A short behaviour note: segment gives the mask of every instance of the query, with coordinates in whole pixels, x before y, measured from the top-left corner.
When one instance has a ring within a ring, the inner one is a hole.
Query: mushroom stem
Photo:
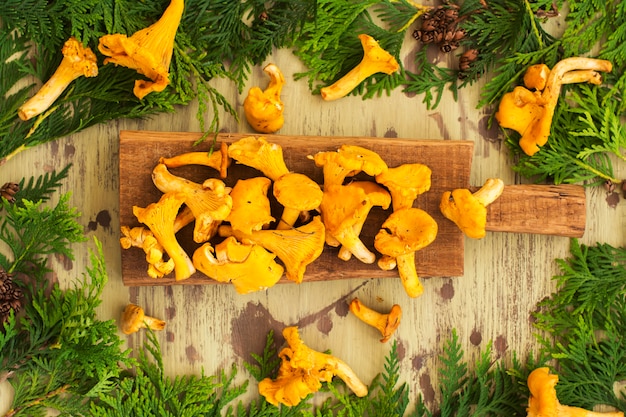
[[[497,178],[488,178],[480,189],[473,193],[473,195],[482,205],[486,207],[490,204],[494,202],[502,193],[504,189],[504,183],[501,179]]]
[[[212,150],[210,151],[194,151],[184,153],[167,158],[161,158],[159,162],[163,164],[168,168],[175,168],[188,165],[199,165],[212,167],[220,173],[220,178],[226,178],[227,174],[227,169],[230,165],[231,161],[228,155],[228,145],[222,141],[219,151]]]
[[[349,310],[363,322],[379,330],[383,338],[379,340],[384,343],[388,341],[399,325],[401,320],[402,312],[401,308],[398,304],[393,305],[389,313],[383,314],[372,309],[363,304],[358,298],[354,298],[349,305]]]
[[[409,252],[409,253],[396,257],[397,266],[400,278],[407,295],[412,298],[416,298],[423,294],[424,288],[418,276],[415,265],[415,252]]]
[[[359,38],[364,51],[364,56],[360,63],[332,85],[322,88],[320,92],[322,97],[326,101],[332,101],[346,96],[364,80],[374,74],[380,72],[391,74],[399,69],[399,65],[394,57],[388,52],[380,47],[376,40],[367,34],[359,34]]]

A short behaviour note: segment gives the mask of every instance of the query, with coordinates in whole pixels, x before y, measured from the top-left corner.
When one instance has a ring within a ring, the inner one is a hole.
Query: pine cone
[[[460,20],[458,6],[450,4],[441,5],[430,11],[423,14],[420,29],[413,31],[413,37],[417,40],[425,44],[433,43],[437,45],[441,52],[448,53],[458,48],[460,42],[466,35],[465,31],[457,26]]]
[[[14,283],[12,274],[7,273],[4,269],[0,268],[0,323],[4,323],[8,318],[12,308],[16,314],[22,307],[23,297],[22,290]]]
[[[0,197],[6,199],[9,203],[14,203],[15,201],[14,195],[19,191],[19,185],[16,183],[7,182],[0,189]]]

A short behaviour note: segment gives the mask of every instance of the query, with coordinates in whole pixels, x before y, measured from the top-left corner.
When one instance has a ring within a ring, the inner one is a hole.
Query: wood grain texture
[[[494,232],[528,233],[570,237],[582,237],[584,233],[586,224],[586,201],[584,187],[577,185],[544,185],[523,184],[505,186],[503,193],[497,200],[488,206],[486,230]]]
[[[427,164],[432,170],[431,189],[416,199],[415,206],[427,211],[437,222],[439,226],[437,238],[431,245],[416,253],[416,268],[420,276],[463,276],[464,237],[457,227],[442,216],[438,208],[440,197],[445,190],[468,187],[473,147],[473,142],[464,141],[393,139],[358,137],[334,137],[283,135],[263,135],[269,142],[278,144],[282,147],[286,165],[291,171],[305,174],[322,184],[322,172],[308,156],[320,151],[333,151],[343,144],[358,145],[379,153],[390,167],[417,162]],[[152,183],[150,173],[160,157],[168,157],[192,150],[210,149],[210,144],[192,147],[200,136],[196,133],[172,132],[122,131],[120,135],[120,224],[133,227],[139,225],[132,212],[132,205],[143,207],[158,200],[161,194]],[[355,278],[374,278],[397,277],[397,270],[383,271],[375,264],[365,264],[354,258],[346,262],[337,257],[338,249],[327,246],[321,256],[306,268],[305,281],[321,281]],[[180,281],[167,277],[155,280],[147,276],[143,251],[137,248],[122,251],[122,264],[124,283],[128,286],[186,284],[209,284],[217,283],[198,272],[188,279]],[[391,211],[374,207],[361,233],[361,240],[373,251],[374,236]],[[192,166],[171,171],[197,182],[218,174],[210,168]],[[258,171],[242,165],[233,163],[225,180],[226,185],[233,186],[238,179],[261,175]],[[194,244],[188,230],[182,230],[179,235],[179,241],[190,255],[200,245]],[[250,134],[220,134],[217,141],[231,143]],[[280,218],[280,207],[274,204],[274,218]]]

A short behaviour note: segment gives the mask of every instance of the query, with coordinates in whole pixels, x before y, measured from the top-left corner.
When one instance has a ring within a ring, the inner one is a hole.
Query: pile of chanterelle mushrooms
[[[323,184],[318,184],[306,175],[288,170],[281,146],[260,137],[251,136],[240,139],[213,152],[188,152],[169,158],[161,158],[152,171],[153,184],[163,193],[160,199],[144,208],[133,206],[133,213],[143,226],[122,226],[122,248],[139,247],[145,251],[149,277],[158,278],[174,273],[177,281],[187,279],[197,271],[216,281],[232,283],[239,294],[270,288],[284,276],[297,284],[303,281],[307,266],[320,257],[326,245],[339,248],[338,257],[344,260],[354,257],[365,263],[376,263],[385,271],[396,268],[408,295],[413,298],[422,295],[423,287],[416,272],[415,253],[436,240],[438,224],[425,210],[413,207],[414,200],[431,187],[431,169],[423,164],[413,162],[390,168],[377,153],[360,146],[343,144],[335,151],[322,151],[308,157],[323,170]],[[473,194],[463,188],[443,194],[440,207],[443,215],[455,222],[468,237],[479,238],[485,235],[486,206],[501,194],[503,181],[489,179],[481,189]],[[360,234],[370,211],[375,206],[393,209],[374,238],[374,246],[380,257],[361,241]],[[208,178],[201,184],[173,174],[169,169],[192,164],[214,167],[220,178]],[[232,160],[258,170],[260,175],[238,180],[231,189],[223,183]],[[177,232],[193,221],[193,240],[200,245],[192,254],[187,254],[177,239]],[[280,218],[273,217],[268,193],[270,189],[282,209]],[[358,180],[353,177],[360,173],[370,179]]]

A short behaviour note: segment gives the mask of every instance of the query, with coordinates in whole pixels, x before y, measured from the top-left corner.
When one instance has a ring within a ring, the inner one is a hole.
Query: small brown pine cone
[[[0,323],[4,323],[8,318],[12,308],[16,314],[22,307],[23,299],[23,291],[14,283],[12,275],[6,272],[4,269],[0,268]]]
[[[11,203],[14,203],[15,201],[14,195],[19,191],[19,185],[16,183],[6,182],[0,189],[0,197],[4,198],[5,199]]]

